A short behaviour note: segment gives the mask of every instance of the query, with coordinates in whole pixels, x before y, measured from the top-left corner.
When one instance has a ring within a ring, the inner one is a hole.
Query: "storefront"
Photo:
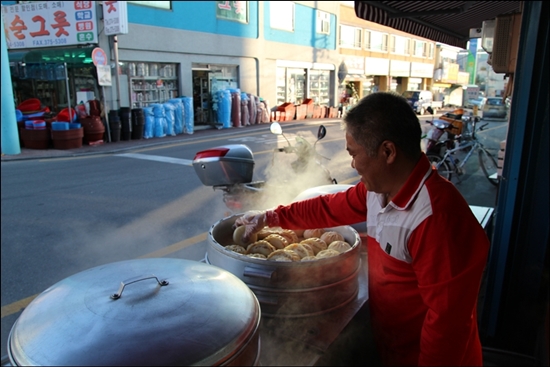
[[[363,96],[379,91],[384,91],[388,90],[389,85],[388,80],[390,60],[388,59],[369,57],[365,57],[365,70],[366,78],[371,83],[364,83],[363,88]]]
[[[96,16],[96,1],[56,1],[54,2],[31,2],[6,6],[2,6],[2,12],[16,106],[29,98],[37,98],[53,112],[58,112],[69,105],[74,106],[80,102],[100,97],[96,69],[91,58],[92,50],[98,45],[98,24]]]
[[[15,101],[16,106],[27,99],[38,98],[44,106],[53,112],[58,112],[67,107],[69,102],[72,108],[79,103],[101,98],[100,89],[97,79],[97,73],[91,57],[93,48],[88,47],[84,48],[46,49],[8,53]]]
[[[295,104],[301,104],[306,99],[312,99],[315,105],[326,106],[330,106],[332,98],[331,94],[332,76],[335,69],[334,65],[302,62],[286,61],[277,61],[276,72],[276,106],[289,102]]]
[[[197,125],[207,125],[217,123],[217,117],[215,111],[217,99],[217,92],[226,89],[235,90],[239,89],[238,76],[238,66],[234,65],[210,64],[206,64],[192,63],[192,70],[193,96],[195,123]]]
[[[130,108],[143,108],[155,103],[163,103],[179,96],[177,69],[178,65],[173,63],[162,63],[134,61],[122,61],[120,64],[120,70],[121,74],[127,76],[128,84],[128,91],[130,99]]]

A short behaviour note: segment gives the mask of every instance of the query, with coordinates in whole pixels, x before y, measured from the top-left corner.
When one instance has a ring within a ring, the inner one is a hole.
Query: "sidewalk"
[[[1,158],[1,162],[11,161],[73,157],[90,155],[105,154],[111,154],[138,148],[165,145],[176,143],[183,141],[202,138],[222,133],[227,134],[236,134],[260,129],[269,132],[270,123],[262,123],[264,124],[251,125],[240,128],[218,129],[211,127],[196,127],[193,134],[181,134],[174,136],[168,136],[160,138],[154,138],[113,142],[109,143],[105,142],[103,144],[92,146],[83,144],[81,148],[63,150],[53,149],[45,149],[47,150],[22,148],[20,154],[10,155],[2,153]],[[282,125],[291,125],[330,122],[330,123],[341,121],[338,119],[308,119],[304,120],[294,120],[286,122],[281,122]]]

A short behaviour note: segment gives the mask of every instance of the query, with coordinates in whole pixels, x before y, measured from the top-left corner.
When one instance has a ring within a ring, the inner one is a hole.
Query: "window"
[[[294,2],[288,1],[270,1],[270,24],[271,28],[279,29],[289,31],[294,31],[294,22],[295,14],[294,10],[295,5]]]
[[[317,10],[317,15],[316,32],[318,33],[329,34],[330,32],[330,14],[322,11]]]
[[[425,42],[416,40],[414,42],[414,46],[413,55],[417,57],[425,57]]]
[[[391,36],[390,41],[390,52],[397,54],[405,55],[409,55],[410,52],[409,47],[410,49],[410,39],[398,36]]]
[[[169,10],[171,9],[171,1],[128,1],[129,3],[133,3],[137,5],[147,6]]]
[[[374,51],[387,52],[388,48],[388,34],[383,33],[379,32],[366,30],[365,33],[365,48],[368,50]]]
[[[360,28],[343,25],[340,25],[340,38],[339,42],[340,46],[344,47],[355,48],[361,48],[362,40],[362,29]]]

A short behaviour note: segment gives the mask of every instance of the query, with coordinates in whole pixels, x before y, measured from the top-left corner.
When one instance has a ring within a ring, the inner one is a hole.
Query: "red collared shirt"
[[[382,195],[367,191],[364,185],[360,183],[344,192],[317,197],[275,209],[282,227],[291,229],[328,227],[358,223],[367,219],[367,235],[369,299],[374,334],[383,363],[390,365],[482,365],[482,355],[477,326],[476,306],[481,279],[486,262],[489,246],[488,238],[459,191],[435,172],[424,154],[405,184],[389,204],[385,208]]]

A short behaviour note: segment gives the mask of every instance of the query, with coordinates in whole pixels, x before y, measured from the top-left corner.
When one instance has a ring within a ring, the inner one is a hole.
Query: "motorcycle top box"
[[[246,145],[238,144],[220,146],[197,152],[193,161],[193,166],[197,175],[200,179],[203,185],[209,186],[228,185],[240,183],[248,183],[252,181],[254,165],[254,160],[252,151]]]

